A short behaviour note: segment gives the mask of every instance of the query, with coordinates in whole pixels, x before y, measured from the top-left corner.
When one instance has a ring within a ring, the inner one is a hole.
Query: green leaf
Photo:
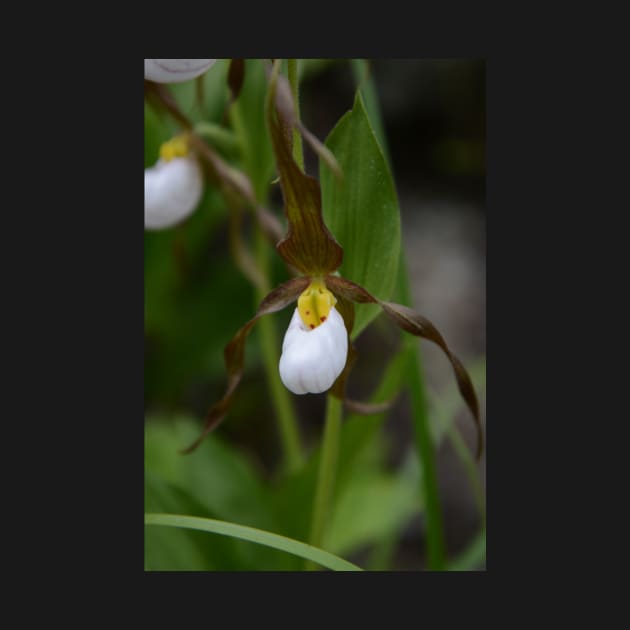
[[[144,562],[145,570],[167,571],[203,571],[233,569],[246,570],[252,563],[242,559],[242,554],[236,541],[224,539],[212,540],[198,532],[147,528],[145,532],[144,547]],[[145,476],[145,511],[170,512],[182,512],[204,516],[214,516],[211,512],[205,509],[185,491],[166,482],[157,475],[147,472]]]
[[[150,417],[145,424],[145,469],[156,474],[168,482],[186,491],[200,503],[220,518],[237,521],[260,528],[273,529],[276,525],[269,505],[268,492],[259,479],[257,472],[245,456],[214,435],[210,436],[197,451],[185,457],[177,451],[196,437],[200,425],[187,416],[180,416],[168,421],[164,418]]]
[[[172,527],[187,528],[233,537],[253,542],[287,552],[337,571],[361,571],[361,568],[345,560],[325,551],[295,540],[290,539],[273,533],[218,520],[171,514],[145,514],[145,525],[160,525]]]
[[[325,144],[334,153],[344,174],[343,180],[339,181],[326,168],[320,167],[320,175],[324,220],[336,238],[344,246],[344,259],[339,271],[341,275],[359,284],[381,299],[389,299],[395,287],[400,246],[400,219],[397,197],[391,173],[369,121],[361,95],[357,92],[353,109],[343,116],[329,135]],[[357,307],[355,323],[352,338],[356,338],[380,312],[379,307],[367,304]]]
[[[400,531],[421,508],[417,490],[419,480],[416,475],[398,473],[394,475],[372,471],[353,477],[351,482],[344,487],[334,508],[331,522],[326,532],[324,547],[337,554],[347,555],[366,545],[380,540]]]
[[[233,107],[231,114],[232,123],[240,138],[243,143],[244,167],[252,182],[256,197],[261,202],[265,200],[268,193],[269,183],[273,177],[275,167],[270,137],[265,118],[265,102],[267,91],[267,81],[264,71],[263,61],[258,59],[247,59],[245,67],[245,78],[240,95]]]
[[[391,169],[391,159],[389,155],[386,136],[383,124],[382,116],[375,83],[372,77],[370,63],[367,59],[351,59],[350,61],[357,86],[364,100],[367,113],[377,139],[385,157]]]
[[[274,531],[278,528],[268,487],[261,480],[260,473],[246,455],[214,435],[208,437],[196,452],[184,457],[177,451],[181,446],[192,441],[198,432],[198,423],[185,416],[174,417],[170,422],[164,417],[154,416],[148,418],[145,424],[145,476],[152,484],[152,489],[159,482],[160,499],[172,497],[176,493],[187,498],[187,503],[160,500],[150,504],[145,502],[145,511],[179,513],[227,520],[258,528]],[[222,548],[211,556],[212,565],[222,570],[230,570],[241,566],[245,569],[289,570],[291,558],[280,552],[246,542],[231,541],[230,556],[225,549],[226,540],[212,541],[211,553],[219,543]],[[159,540],[156,544],[159,554],[163,547],[171,556],[177,552],[177,542]],[[189,540],[181,542],[185,562],[190,566]],[[162,532],[159,536],[172,536]],[[155,491],[150,496],[155,499]]]

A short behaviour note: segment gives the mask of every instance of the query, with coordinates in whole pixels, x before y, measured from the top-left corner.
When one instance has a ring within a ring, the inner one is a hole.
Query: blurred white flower
[[[145,59],[145,79],[160,83],[179,83],[193,79],[201,75],[214,65],[217,59]]]
[[[187,140],[183,137],[179,136],[161,146],[159,161],[154,166],[145,169],[144,195],[145,199],[145,229],[161,229],[170,227],[182,221],[192,213],[201,199],[203,188],[203,178],[200,166],[194,156],[188,152]]]
[[[300,313],[300,307],[296,308],[284,338],[279,366],[280,377],[284,385],[294,394],[320,393],[330,389],[343,370],[346,362],[348,346],[347,334],[343,319],[335,307],[331,306],[327,316],[322,316],[325,320],[318,326],[305,324]]]

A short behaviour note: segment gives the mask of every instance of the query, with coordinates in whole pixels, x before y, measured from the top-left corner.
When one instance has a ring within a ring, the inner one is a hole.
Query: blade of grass
[[[278,549],[317,563],[327,568],[338,571],[362,571],[361,568],[335,555],[307,544],[269,532],[228,522],[211,519],[181,515],[147,513],[145,517],[145,525],[156,525],[198,530],[221,535],[233,537]]]

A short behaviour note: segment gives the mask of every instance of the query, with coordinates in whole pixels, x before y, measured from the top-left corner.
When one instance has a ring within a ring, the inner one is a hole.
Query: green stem
[[[296,471],[302,466],[303,458],[297,420],[293,408],[289,393],[281,382],[278,371],[280,342],[272,318],[264,317],[258,321],[259,336],[266,377],[279,426],[280,436],[288,472]],[[256,308],[271,289],[269,263],[269,246],[259,225],[255,227],[255,260],[264,280],[263,286],[255,290]],[[253,182],[260,181],[260,177],[255,179],[253,171],[256,165],[252,149],[242,117],[238,101],[231,106],[230,114],[233,127],[241,146],[248,175]],[[267,190],[264,190],[256,187],[255,193],[258,201],[264,203]]]
[[[316,491],[313,508],[313,515],[311,524],[310,545],[317,547],[321,546],[331,506],[339,451],[342,410],[342,402],[331,395],[327,396],[326,416]],[[316,567],[311,563],[307,563],[306,570],[312,570]]]
[[[301,447],[297,423],[289,393],[280,380],[278,369],[280,344],[272,317],[262,317],[258,323],[260,341],[267,381],[278,421],[281,441],[283,445],[288,471],[293,472],[299,469],[303,462],[303,455]],[[257,225],[256,232],[256,262],[265,280],[264,286],[256,290],[256,301],[258,305],[271,289],[268,282],[269,274],[269,262],[268,258],[269,248],[262,230]]]
[[[295,108],[297,119],[300,120],[299,91],[298,59],[287,59],[288,77]],[[302,139],[301,135],[298,130],[293,128],[293,156],[299,167],[304,173],[304,163]]]
[[[446,569],[446,558],[442,519],[433,447],[427,411],[425,390],[421,366],[421,359],[420,350],[417,344],[417,340],[412,339],[416,346],[415,356],[411,362],[408,376],[411,395],[411,406],[416,440],[422,472],[422,490],[425,502],[426,524],[427,554],[427,566],[429,570],[441,571]],[[401,275],[401,295],[404,304],[412,305],[412,300],[409,285],[406,256],[402,248],[399,271]]]

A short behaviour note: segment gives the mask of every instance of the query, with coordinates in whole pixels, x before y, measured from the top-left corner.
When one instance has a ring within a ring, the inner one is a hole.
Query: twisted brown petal
[[[299,277],[290,280],[271,291],[262,301],[254,317],[245,324],[225,347],[224,354],[227,376],[227,387],[223,398],[212,407],[207,414],[201,434],[191,445],[182,451],[183,454],[188,454],[197,448],[207,434],[216,428],[226,415],[230,405],[232,397],[241,379],[244,361],[244,348],[246,339],[257,320],[264,315],[279,311],[294,301],[310,282],[308,277]]]
[[[458,358],[451,352],[442,336],[431,322],[408,307],[390,302],[384,302],[371,295],[362,287],[348,280],[333,276],[329,276],[325,279],[327,287],[334,293],[348,300],[360,303],[370,303],[379,304],[391,320],[404,330],[416,336],[430,340],[441,348],[447,356],[453,368],[460,393],[472,414],[476,425],[478,438],[477,443],[477,460],[481,456],[483,445],[483,437],[477,397],[469,375]]]

